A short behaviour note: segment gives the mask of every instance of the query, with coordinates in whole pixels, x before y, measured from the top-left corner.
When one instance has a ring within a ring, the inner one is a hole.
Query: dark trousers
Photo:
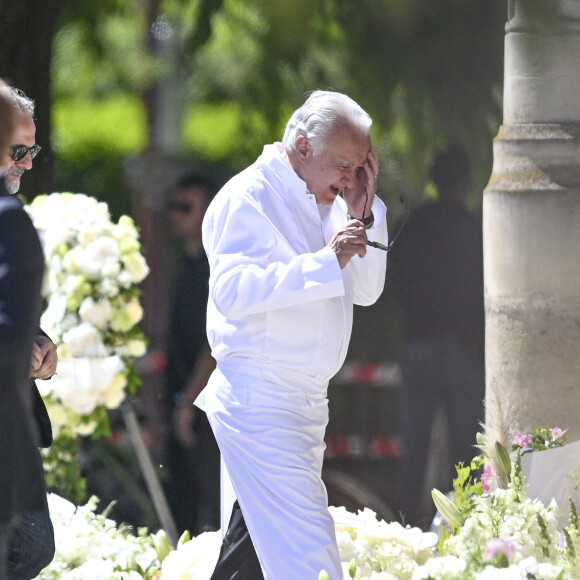
[[[234,504],[227,532],[224,537],[217,564],[213,574],[210,580],[264,580],[260,564],[239,505],[237,500]]]

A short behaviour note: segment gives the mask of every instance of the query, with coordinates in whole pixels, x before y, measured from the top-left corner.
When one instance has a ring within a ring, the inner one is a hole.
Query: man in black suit
[[[39,328],[41,286],[44,272],[44,259],[36,230],[18,199],[9,195],[18,191],[21,174],[32,167],[32,159],[40,148],[35,142],[35,127],[32,118],[35,104],[19,91],[3,85],[1,89],[4,109],[11,106],[16,129],[12,132],[7,124],[1,128],[2,134],[0,193],[0,388],[2,392],[1,418],[0,475],[0,543],[1,553],[0,563],[10,580],[30,580],[49,564],[54,555],[54,534],[48,510],[43,468],[38,446],[49,446],[52,441],[50,421],[33,379],[48,379],[55,373],[57,361],[56,346]]]

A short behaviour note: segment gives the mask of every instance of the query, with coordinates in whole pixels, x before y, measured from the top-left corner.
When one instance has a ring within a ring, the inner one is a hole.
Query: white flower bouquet
[[[99,498],[93,497],[84,505],[77,507],[66,499],[54,494],[48,494],[48,501],[55,534],[56,554],[50,565],[41,572],[37,580],[140,580],[144,578],[154,578],[156,571],[155,564],[157,557],[154,545],[147,529],[139,529],[135,535],[129,527],[118,524],[107,517],[107,513],[95,514]]]
[[[376,514],[367,508],[356,514],[349,512],[343,507],[329,507],[334,521],[344,578],[356,578],[362,580],[409,580],[414,571],[434,554],[433,549],[438,540],[435,533],[424,533],[418,528],[404,527],[397,523],[388,523],[377,520]],[[170,549],[164,541],[164,531],[159,531],[154,538],[160,562],[159,580],[205,580],[211,576],[218,558],[221,546],[221,532],[205,532],[190,540],[186,534],[180,540],[176,550]],[[165,550],[159,547],[165,545]]]
[[[46,276],[44,288],[46,307],[41,319],[42,328],[58,346],[59,361],[57,374],[49,381],[40,381],[38,385],[51,417],[55,437],[109,433],[107,410],[117,408],[129,392],[134,392],[139,382],[131,362],[146,352],[146,340],[138,325],[142,317],[139,284],[147,276],[149,269],[143,256],[137,229],[131,217],[122,216],[116,224],[112,221],[106,204],[84,194],[54,193],[37,197],[26,208],[41,238],[46,261]]]
[[[470,466],[458,465],[458,476],[454,481],[454,494],[453,501],[434,489],[433,496],[439,512],[448,525],[443,531],[439,547],[441,556],[428,562],[413,575],[413,580],[485,580],[490,579],[521,580],[571,580],[580,577],[580,521],[574,502],[570,501],[570,523],[559,532],[558,523],[561,512],[554,497],[545,503],[527,493],[528,485],[522,471],[522,452],[535,450],[540,451],[559,448],[565,443],[562,430],[537,430],[531,434],[518,433],[512,447],[516,451],[513,463],[505,447],[496,442],[497,463],[508,478],[507,489],[489,486],[494,475],[487,464],[480,482],[472,477],[485,460],[483,456],[476,458]]]

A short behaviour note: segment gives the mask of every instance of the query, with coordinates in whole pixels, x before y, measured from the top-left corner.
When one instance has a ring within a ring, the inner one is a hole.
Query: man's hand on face
[[[350,216],[358,218],[369,217],[377,187],[377,181],[379,170],[378,158],[375,149],[371,145],[367,158],[362,166],[358,168],[356,185],[353,189],[346,188],[343,192],[344,199],[347,204],[348,211]],[[362,216],[364,210],[366,215]]]
[[[35,340],[32,354],[30,370],[30,377],[38,379],[49,379],[55,374],[58,360],[56,345],[47,337],[43,335],[38,335]]]
[[[366,229],[360,220],[352,220],[338,230],[337,230],[328,244],[328,246],[332,248],[336,255],[342,270],[345,267],[354,255],[358,255],[363,258],[366,255],[367,249],[366,243],[367,239]]]

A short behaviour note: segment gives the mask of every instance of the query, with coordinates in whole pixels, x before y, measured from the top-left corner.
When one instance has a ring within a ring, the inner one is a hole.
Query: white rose
[[[118,262],[119,258],[119,249],[117,241],[110,237],[101,237],[90,243],[85,249],[81,265],[82,270],[88,276],[93,279],[101,278],[103,269]]]
[[[100,234],[100,231],[93,228],[86,228],[78,233],[78,239],[81,245],[87,246],[91,243],[97,239]]]
[[[107,355],[107,351],[104,345],[100,334],[96,328],[91,324],[84,322],[65,333],[62,338],[64,345],[73,357],[80,357],[95,358],[102,357]]]
[[[81,415],[88,415],[102,402],[101,393],[99,389],[77,389],[71,388],[69,389],[64,389],[60,394],[60,398],[64,405]]]
[[[119,294],[119,287],[117,283],[114,279],[105,278],[105,279],[101,281],[100,286],[102,293],[110,298],[113,298]]]
[[[51,268],[47,269],[47,275],[45,279],[45,286],[44,293],[49,294],[60,291],[61,286],[60,277],[61,277],[59,273]]]
[[[43,242],[45,253],[50,256],[56,251],[59,246],[65,245],[72,236],[71,230],[66,227],[50,227],[44,231]]]
[[[121,266],[119,262],[106,262],[103,266],[101,273],[103,278],[116,278],[120,275],[121,271]]]
[[[113,227],[113,234],[116,239],[121,243],[124,241],[134,240],[138,240],[138,232],[133,219],[129,216],[126,215],[122,215],[119,220],[118,224]]]
[[[119,243],[120,250],[122,254],[126,254],[127,255],[136,252],[140,252],[140,244],[137,238],[133,237],[125,236],[120,239],[115,236]]]
[[[111,315],[111,305],[109,301],[105,299],[97,301],[96,303],[92,297],[88,297],[83,300],[79,310],[79,315],[83,321],[89,323],[102,330],[106,329]]]
[[[143,315],[143,310],[138,300],[134,299],[127,303],[122,303],[117,306],[111,318],[110,327],[116,332],[127,332],[141,320]]]
[[[131,274],[135,282],[138,283],[142,281],[149,273],[149,268],[143,255],[137,251],[123,256],[123,262],[126,268]]]
[[[70,273],[75,274],[80,274],[82,270],[83,252],[82,248],[77,246],[66,253],[62,261],[62,265],[64,270]]]
[[[74,433],[80,436],[87,436],[91,435],[94,431],[97,425],[97,421],[90,421],[86,423],[77,423],[74,427]]]
[[[143,314],[143,310],[141,305],[138,300],[134,299],[129,302],[126,306],[126,311],[128,316],[130,320],[134,325],[141,321]]]
[[[134,339],[127,341],[125,353],[129,356],[137,358],[143,356],[146,352],[147,349],[145,341],[141,340]]]
[[[125,398],[125,387],[127,383],[125,375],[121,373],[117,373],[104,394],[104,402],[106,407],[110,409],[114,409],[118,407]]]
[[[123,270],[119,275],[117,279],[121,287],[128,289],[129,288],[134,284],[134,280],[132,275],[131,274],[128,270]]]

